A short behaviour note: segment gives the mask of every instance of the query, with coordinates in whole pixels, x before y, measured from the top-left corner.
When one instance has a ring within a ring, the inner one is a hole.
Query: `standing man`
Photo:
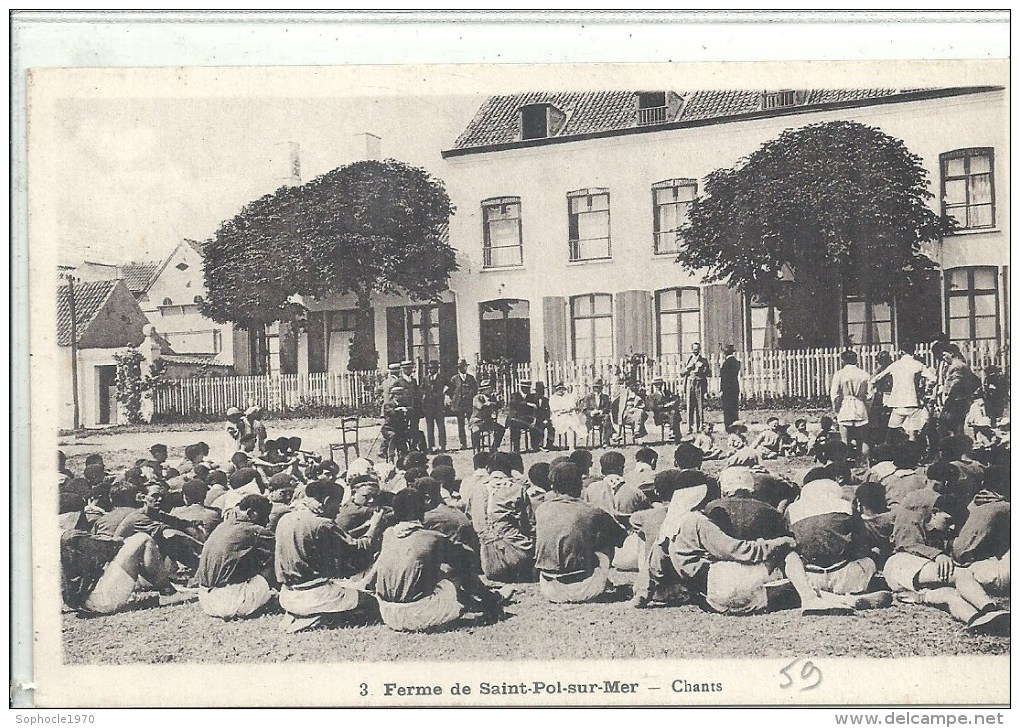
[[[245,436],[251,434],[248,423],[240,409],[234,406],[230,406],[226,412],[226,424],[225,428],[226,436],[224,444],[224,454],[223,463],[225,467],[230,461],[234,453],[241,449],[240,442]]]
[[[439,362],[433,360],[429,362],[428,371],[422,386],[422,396],[428,446],[429,452],[435,452],[435,430],[438,430],[438,436],[439,452],[446,452],[445,407],[445,397],[446,383],[441,374]]]
[[[975,395],[981,387],[981,383],[964,359],[959,346],[949,343],[942,348],[942,359],[946,365],[942,393],[942,408],[939,420],[940,440],[950,435],[958,437],[962,436],[967,415],[973,403]]]
[[[704,411],[704,397],[707,390],[707,382],[710,365],[708,361],[701,353],[701,346],[699,342],[693,342],[691,349],[691,353],[686,361],[682,372],[685,379],[685,395],[687,402],[687,417],[690,434],[698,431],[703,427]]]
[[[398,381],[403,388],[407,403],[409,419],[408,424],[409,450],[425,450],[425,438],[420,429],[420,422],[424,413],[422,389],[415,377],[415,363],[410,360],[403,360],[401,364],[401,375]]]
[[[739,375],[741,367],[740,361],[736,358],[733,345],[727,345],[722,349],[725,357],[720,369],[721,398],[723,413],[724,430],[728,431],[731,424],[739,419]]]
[[[922,385],[924,380],[935,383],[937,375],[914,357],[914,345],[905,343],[900,346],[900,358],[870,379],[872,385],[887,376],[891,377],[892,383],[891,390],[885,399],[885,403],[891,410],[888,426],[890,430],[901,429],[905,431],[910,441],[916,441],[920,432],[924,430],[930,416],[918,391],[923,391]]]
[[[473,400],[478,393],[478,385],[475,377],[468,373],[468,362],[462,358],[458,364],[458,372],[452,377],[447,386],[447,392],[450,397],[452,410],[457,420],[458,434],[461,449],[468,449],[467,439],[466,424],[472,413]]]
[[[867,402],[870,387],[868,374],[858,366],[858,355],[853,351],[848,349],[841,354],[843,367],[834,373],[830,387],[830,397],[839,427],[841,439],[849,446],[856,444],[863,455],[867,456],[866,428],[869,422]]]

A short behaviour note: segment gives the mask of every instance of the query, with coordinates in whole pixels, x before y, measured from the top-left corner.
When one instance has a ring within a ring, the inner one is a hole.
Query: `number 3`
[[[361,683],[360,686],[360,696],[364,697],[368,695],[368,685],[365,683]]]

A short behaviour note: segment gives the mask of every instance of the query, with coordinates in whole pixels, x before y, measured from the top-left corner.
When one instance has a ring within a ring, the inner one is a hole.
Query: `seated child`
[[[711,460],[723,458],[723,452],[715,446],[713,435],[714,431],[714,424],[706,422],[703,427],[702,431],[696,434],[691,442],[703,452],[703,460]]]
[[[811,446],[811,439],[807,429],[807,420],[803,418],[797,418],[794,423],[794,430],[790,435],[792,442],[789,448],[789,454],[796,456],[804,456],[808,454]]]
[[[763,459],[775,459],[781,455],[783,440],[780,428],[782,424],[778,418],[773,416],[767,419],[767,426],[752,443],[751,447],[758,450]]]

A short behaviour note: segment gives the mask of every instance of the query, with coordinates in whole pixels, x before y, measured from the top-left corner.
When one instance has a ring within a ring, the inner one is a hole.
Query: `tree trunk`
[[[358,292],[357,298],[358,322],[352,340],[348,364],[348,371],[368,371],[378,369],[378,353],[375,347],[374,332],[374,325],[367,325],[372,323],[374,314],[371,303],[371,291]]]

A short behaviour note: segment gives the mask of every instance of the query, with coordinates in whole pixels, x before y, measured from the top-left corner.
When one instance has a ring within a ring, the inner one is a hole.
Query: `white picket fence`
[[[281,413],[303,406],[361,407],[375,401],[377,387],[383,375],[380,371],[353,372],[312,374],[189,378],[169,381],[153,392],[153,414],[182,416],[203,415],[211,416],[222,415],[230,405],[242,408],[256,404],[274,413]]]
[[[282,413],[302,406],[365,407],[377,402],[377,390],[385,372],[365,371],[322,374],[192,378],[168,382],[153,393],[153,415],[194,416],[221,416],[229,406],[245,407],[257,403],[272,413]],[[815,400],[826,397],[831,376],[841,367],[840,348],[743,352],[736,354],[741,363],[740,386],[742,399],[790,399]],[[630,365],[625,360],[603,360],[519,364],[503,370],[482,367],[480,374],[495,376],[499,389],[506,398],[522,379],[545,382],[547,390],[560,381],[575,392],[586,393],[596,379],[602,379],[609,391],[615,390],[621,377],[630,372]],[[681,391],[683,384],[681,373],[685,358],[674,357],[644,363],[634,367],[632,374],[646,384],[660,375],[674,391]],[[975,342],[964,348],[964,355],[977,373],[990,363],[1009,371],[1009,349],[993,342]],[[884,347],[856,347],[861,367],[870,372],[878,372],[877,357]],[[719,393],[719,358],[711,360],[710,395]],[[919,358],[933,365],[930,353],[926,347],[918,350]]]

